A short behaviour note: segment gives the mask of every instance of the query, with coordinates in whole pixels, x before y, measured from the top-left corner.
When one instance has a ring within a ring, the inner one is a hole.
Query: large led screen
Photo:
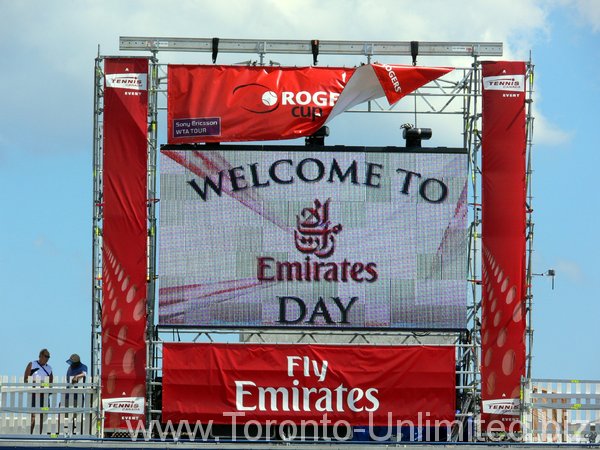
[[[402,148],[328,147],[312,150],[306,147],[227,146],[189,149],[165,146],[161,152],[160,170],[159,325],[210,327],[275,327],[373,329],[460,329],[466,326],[467,210],[467,156],[462,150],[436,149],[408,152]]]

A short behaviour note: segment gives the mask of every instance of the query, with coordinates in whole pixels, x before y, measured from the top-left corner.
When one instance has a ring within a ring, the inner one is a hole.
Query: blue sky
[[[534,279],[534,377],[600,379],[600,310],[596,270],[599,266],[597,170],[600,165],[597,137],[600,96],[600,2],[592,0],[516,0],[472,2],[467,9],[443,0],[424,0],[420,2],[377,0],[260,0],[182,1],[171,4],[155,0],[123,2],[64,1],[46,2],[0,0],[0,50],[3,60],[0,70],[0,363],[0,374],[19,375],[43,346],[51,349],[51,363],[59,374],[67,370],[64,362],[73,351],[81,354],[85,363],[90,359],[92,207],[92,133],[93,65],[99,44],[103,55],[118,55],[118,36],[161,36],[288,39],[435,41],[502,41],[505,47],[504,59],[528,59],[530,49],[535,63],[534,207],[535,235],[534,272],[541,273],[552,267],[558,271],[554,291],[546,276]],[[385,119],[383,132],[376,138],[351,130],[352,120],[335,125],[339,143],[369,145],[399,144],[398,126]],[[210,54],[185,55],[158,54],[161,61],[210,63]],[[430,65],[467,65],[470,61],[453,61],[431,58],[421,62]],[[385,60],[381,62],[409,64],[410,60]],[[443,133],[434,144],[443,146]]]

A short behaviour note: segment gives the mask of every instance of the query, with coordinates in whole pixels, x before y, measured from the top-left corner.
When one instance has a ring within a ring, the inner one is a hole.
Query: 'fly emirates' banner
[[[385,96],[390,104],[394,104],[403,97],[429,82],[449,72],[453,68],[437,67],[420,67],[380,64],[369,64],[358,68],[274,67],[203,65],[170,65],[168,69],[168,144],[203,142],[223,142],[289,139],[312,135],[334,116],[360,103]]]
[[[227,424],[270,420],[278,423],[285,420],[299,423],[303,420],[328,421],[346,420],[353,424],[387,425],[400,420],[411,421],[417,426],[444,420],[453,421],[455,412],[455,353],[452,347],[403,346],[275,345],[166,343],[163,347],[163,420],[210,421]]]

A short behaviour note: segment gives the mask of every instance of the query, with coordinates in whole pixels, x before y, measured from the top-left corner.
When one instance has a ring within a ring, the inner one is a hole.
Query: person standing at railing
[[[79,382],[85,383],[88,369],[86,365],[82,363],[78,354],[72,354],[66,362],[69,366],[66,374],[68,383],[75,384]],[[73,394],[71,399],[69,394],[65,394],[64,399],[65,407],[77,407],[78,399],[78,394]],[[71,425],[71,433],[73,433],[77,426],[77,415],[73,413],[73,419]],[[68,424],[69,415],[68,413],[64,415]],[[59,430],[60,428],[60,421],[59,423]],[[86,398],[82,396],[83,399]]]
[[[81,363],[80,358],[78,354],[72,354],[68,360],[66,361],[69,366],[67,370],[67,381],[74,384],[80,381],[85,382],[85,377],[87,376],[87,372],[88,368],[85,364]]]
[[[48,378],[50,384],[53,382],[53,374],[52,369],[48,362],[50,355],[49,351],[44,348],[39,353],[38,360],[29,362],[24,373],[24,382],[28,383],[30,377],[32,378],[32,382],[37,384],[41,383],[44,379]],[[43,393],[41,394],[31,394],[31,407],[35,408],[39,408],[43,407],[45,397]],[[35,425],[35,414],[31,413],[31,431],[32,435]],[[39,432],[42,434],[44,418],[42,413],[40,413],[40,419]]]

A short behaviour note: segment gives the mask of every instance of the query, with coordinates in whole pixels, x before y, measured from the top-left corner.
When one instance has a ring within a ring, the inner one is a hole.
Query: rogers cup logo
[[[292,117],[300,117],[309,118],[314,121],[324,116],[324,108],[333,108],[341,93],[322,90],[312,92],[304,90],[298,91],[283,91],[279,92],[271,87],[257,83],[251,83],[238,86],[233,90],[232,94],[241,108],[249,112],[257,114],[264,114],[273,112],[280,107],[289,107]],[[344,84],[346,79],[345,72],[342,77]]]
[[[525,79],[524,75],[504,75],[500,76],[483,77],[483,81],[484,85],[484,90],[498,90],[502,91],[523,92],[525,91]]]
[[[106,87],[123,89],[134,90],[139,90],[143,91],[147,90],[147,74],[143,73],[124,73],[122,74],[109,74],[105,75]]]

